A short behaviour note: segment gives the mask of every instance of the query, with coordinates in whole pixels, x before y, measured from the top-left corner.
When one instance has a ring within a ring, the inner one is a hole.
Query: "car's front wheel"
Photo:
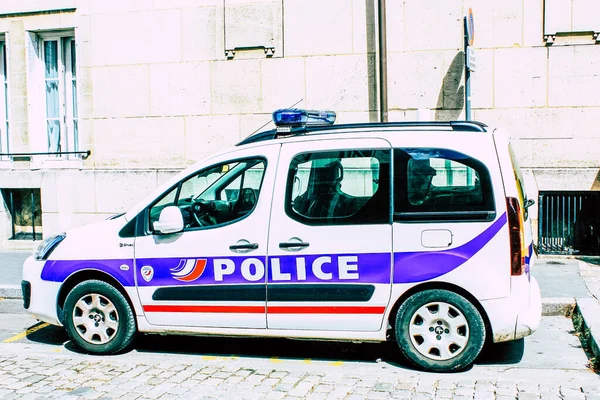
[[[461,370],[470,366],[474,361],[481,351],[485,342],[485,325],[480,313],[474,305],[461,295],[447,290],[424,290],[411,296],[401,305],[398,311],[395,326],[395,334],[398,345],[407,359],[417,366],[425,370],[435,372],[447,372]]]
[[[96,354],[112,354],[120,352],[132,344],[136,331],[135,317],[129,304],[121,292],[106,282],[95,280],[88,280],[77,285],[68,293],[64,306],[64,324],[69,337],[83,350]]]

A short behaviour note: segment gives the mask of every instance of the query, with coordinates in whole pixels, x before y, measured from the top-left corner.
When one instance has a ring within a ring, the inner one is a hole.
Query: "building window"
[[[8,78],[6,41],[0,39],[0,154],[7,154],[9,151],[9,125],[8,92]],[[8,159],[8,156],[0,156],[0,160],[4,160]]]
[[[264,50],[257,53],[264,57],[283,57],[283,0],[264,0],[256,2],[233,0],[226,0],[223,2],[224,8],[225,42],[225,55],[230,59],[234,58],[238,52],[257,50]]]
[[[63,36],[41,35],[40,46],[40,54],[42,58],[44,70],[45,108],[46,145],[49,153],[71,152],[79,151],[77,96],[76,62],[75,41],[73,36]]]
[[[600,13],[597,12],[597,1],[591,0],[544,0],[544,39],[548,44],[552,44],[556,39],[557,36],[564,36],[576,34],[592,33],[596,42],[600,41]]]

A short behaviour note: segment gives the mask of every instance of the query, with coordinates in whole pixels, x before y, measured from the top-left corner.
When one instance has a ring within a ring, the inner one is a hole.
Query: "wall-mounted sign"
[[[474,20],[473,13],[471,8],[469,8],[468,13],[466,17],[466,29],[467,41],[469,46],[473,46],[474,42]]]
[[[465,119],[470,122],[471,118],[471,95],[470,74],[476,70],[476,58],[475,53],[472,47],[474,43],[474,18],[472,9],[469,7],[467,15],[463,18],[464,36],[464,56],[465,78]]]
[[[476,70],[476,53],[474,49],[470,46],[468,46],[466,50],[466,65],[467,69],[471,72],[475,72]]]

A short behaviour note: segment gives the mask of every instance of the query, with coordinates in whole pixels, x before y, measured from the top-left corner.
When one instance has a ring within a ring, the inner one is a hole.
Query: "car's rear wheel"
[[[100,354],[112,354],[120,352],[132,344],[136,331],[135,319],[129,304],[121,292],[106,282],[95,280],[89,280],[76,285],[67,296],[64,307],[64,325],[69,336],[80,348],[91,353]]]
[[[467,299],[453,292],[445,290],[428,290],[414,294],[408,298],[400,307],[397,314],[395,329],[396,340],[402,352],[408,360],[417,366],[425,370],[435,372],[447,372],[460,370],[469,367],[474,361],[481,351],[485,342],[485,325],[480,313]]]

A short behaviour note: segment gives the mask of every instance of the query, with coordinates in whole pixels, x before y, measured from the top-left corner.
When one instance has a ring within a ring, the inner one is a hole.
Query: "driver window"
[[[176,188],[172,190],[157,203],[154,207],[162,209],[163,208],[167,206],[170,206],[175,205],[175,201],[177,193],[177,188]]]
[[[223,200],[235,201],[239,199],[239,193],[242,192],[248,193],[253,190],[257,196],[258,194],[264,173],[264,163],[258,163],[245,171],[244,173],[240,175],[222,190],[218,195],[218,199]]]
[[[178,199],[178,205],[185,204],[187,200],[196,200],[203,196],[205,200],[215,200],[214,191],[206,191],[212,184],[220,179],[232,169],[237,164],[223,164],[211,168],[205,171],[201,172],[197,175],[185,181],[181,184],[181,190]]]
[[[182,213],[185,229],[194,229],[218,226],[227,223],[243,218],[253,210],[257,202],[266,164],[264,159],[250,159],[220,164],[209,168],[187,178],[155,203],[150,210],[150,226],[159,219],[161,211],[167,206],[174,205],[178,206]]]

